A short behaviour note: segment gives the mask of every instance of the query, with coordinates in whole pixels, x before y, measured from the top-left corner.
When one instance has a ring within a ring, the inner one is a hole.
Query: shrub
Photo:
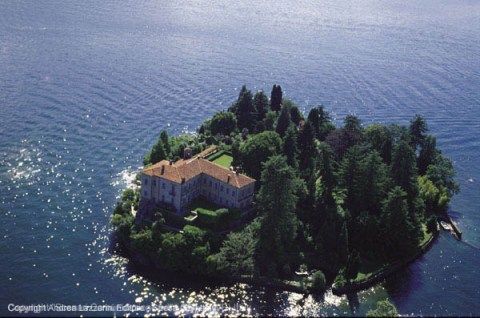
[[[345,286],[347,282],[345,277],[344,274],[343,270],[341,270],[337,275],[334,281],[334,285],[338,288]]]
[[[129,214],[129,210],[127,210],[125,206],[119,202],[117,202],[117,204],[114,210],[113,214],[114,216],[117,215],[123,216],[124,215]]]
[[[234,220],[238,218],[241,212],[235,209],[231,209],[221,208],[214,211],[206,209],[200,208],[196,209],[198,216],[196,220],[195,220],[197,225],[202,227],[206,227],[214,230],[218,230],[228,228]]]
[[[315,292],[321,292],[325,290],[326,282],[325,276],[324,275],[322,271],[317,271],[311,275],[311,290]]]
[[[152,231],[150,228],[146,228],[138,232],[132,232],[130,236],[131,240],[132,246],[136,251],[143,253],[148,253],[156,250],[158,248],[157,247],[152,237]]]
[[[369,310],[366,314],[367,317],[397,317],[399,316],[398,312],[396,308],[390,301],[386,300],[382,300],[382,301],[377,302],[377,306],[375,309]]]
[[[111,223],[114,228],[115,231],[118,236],[119,240],[125,242],[129,238],[134,219],[132,215],[130,214],[120,215],[122,214],[114,214],[111,219]]]

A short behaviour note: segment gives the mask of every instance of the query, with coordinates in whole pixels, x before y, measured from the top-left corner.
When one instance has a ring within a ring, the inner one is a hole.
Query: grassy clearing
[[[228,168],[230,167],[233,160],[233,157],[227,154],[222,154],[221,156],[213,160],[213,162],[226,168]]]

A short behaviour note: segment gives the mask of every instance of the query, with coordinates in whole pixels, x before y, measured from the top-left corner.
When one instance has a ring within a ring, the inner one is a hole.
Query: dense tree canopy
[[[279,135],[272,131],[266,131],[261,133],[253,135],[241,144],[239,151],[240,166],[242,167],[246,174],[256,179],[260,179],[262,164],[268,160],[273,155],[281,153],[282,149],[282,141]]]
[[[211,134],[215,135],[219,134],[228,135],[235,131],[237,125],[237,121],[235,115],[230,112],[217,112],[212,118],[209,126]]]
[[[298,279],[293,273],[303,267],[314,273],[309,281],[312,289],[324,290],[325,278],[337,276],[337,282],[355,281],[374,264],[381,266],[414,254],[436,229],[436,216],[446,213],[451,197],[459,191],[452,162],[438,149],[435,137],[428,134],[426,121],[420,116],[415,116],[408,126],[373,124],[364,126],[356,116],[348,115],[341,126],[336,127],[323,106],[313,107],[306,118],[293,102],[284,97],[280,86],[274,84],[269,102],[267,97],[261,90],[254,95],[243,85],[238,98],[227,111],[219,112],[203,124],[196,135],[184,135],[169,137],[164,130],[145,158],[146,165],[155,163],[163,159],[175,160],[182,156],[187,146],[196,154],[213,143],[233,155],[233,164],[242,172],[257,179],[257,193],[254,207],[255,221],[227,235],[189,225],[176,234],[164,229],[162,216],[150,224],[135,224],[130,211],[139,206],[139,192],[127,191],[122,195],[121,203],[116,206],[112,222],[120,238],[129,239],[134,247],[159,259],[165,268],[195,275],[222,275],[226,276],[257,275],[290,280]],[[390,307],[381,303],[375,312],[397,313]]]

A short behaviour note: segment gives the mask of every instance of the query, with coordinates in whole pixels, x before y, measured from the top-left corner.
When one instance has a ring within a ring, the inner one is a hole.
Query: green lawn
[[[233,157],[227,154],[222,154],[221,156],[213,160],[213,162],[224,167],[228,168],[230,167],[233,160]]]

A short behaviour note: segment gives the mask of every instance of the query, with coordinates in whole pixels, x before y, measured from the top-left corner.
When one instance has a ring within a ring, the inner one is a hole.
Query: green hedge
[[[213,211],[201,208],[196,209],[198,216],[196,220],[195,220],[198,226],[202,227],[206,227],[213,230],[218,230],[228,228],[234,220],[235,221],[240,216],[240,212],[235,209],[227,209],[223,208]]]

